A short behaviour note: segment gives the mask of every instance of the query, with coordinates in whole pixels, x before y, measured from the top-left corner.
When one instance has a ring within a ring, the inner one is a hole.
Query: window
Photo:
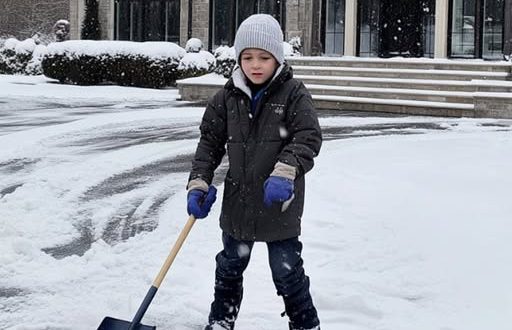
[[[232,46],[234,42],[234,38],[238,25],[249,16],[256,13],[263,13],[270,14],[280,22],[284,31],[285,11],[285,0],[211,0],[212,20],[210,24],[212,32],[212,40],[213,48],[223,45],[227,45]]]
[[[325,35],[325,54],[330,55],[337,54],[342,55],[344,52],[344,32],[345,24],[344,26],[345,14],[345,0],[328,0],[326,4]]]
[[[504,25],[504,16],[505,0],[453,0],[451,8],[451,45],[450,50],[453,57],[481,58],[490,59],[501,59],[503,55]]]
[[[359,55],[363,57],[375,57],[379,55],[379,31],[380,9],[380,0],[366,0],[359,2]]]
[[[451,52],[452,56],[463,57],[475,57],[475,28],[476,6],[475,0],[453,0],[452,19],[451,44]]]
[[[115,39],[120,40],[143,41],[164,41],[179,42],[180,6],[180,0],[115,0]]]
[[[486,0],[484,8],[483,45],[482,57],[490,59],[501,59],[503,56],[503,42],[504,10],[504,0],[491,0],[493,1]]]

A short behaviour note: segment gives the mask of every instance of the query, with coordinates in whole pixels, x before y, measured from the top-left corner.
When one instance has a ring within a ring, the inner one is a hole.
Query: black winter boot
[[[205,327],[204,330],[211,330],[220,329],[233,330],[234,328],[234,323],[232,324],[222,321],[218,321],[210,324]]]
[[[309,278],[305,275],[302,285],[302,289],[290,295],[283,295],[283,298],[285,306],[285,311],[289,318],[289,326],[291,330],[316,330],[320,329],[320,322],[309,291]]]
[[[241,281],[237,280],[233,281],[226,279],[216,279],[214,301],[212,302],[209,317],[209,324],[213,330],[213,325],[218,325],[227,330],[233,330],[234,326],[240,307],[243,295],[243,290]]]

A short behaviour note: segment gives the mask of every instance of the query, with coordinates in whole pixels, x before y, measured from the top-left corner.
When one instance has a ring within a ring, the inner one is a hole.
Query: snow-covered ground
[[[509,194],[512,188],[512,121],[392,116],[321,115],[326,140],[315,167],[307,176],[307,193],[302,237],[306,270],[311,277],[312,292],[325,330],[508,330],[512,321],[512,205]],[[61,86],[41,77],[0,77],[0,329],[95,330],[106,315],[130,321],[187,218],[185,207],[187,171],[198,138],[198,126],[203,109],[177,101],[177,90],[152,90],[111,86],[95,87]],[[212,295],[215,255],[221,247],[218,218],[221,205],[217,202],[208,218],[197,222],[144,319],[144,323],[170,330],[200,329],[206,319]],[[286,320],[279,315],[284,308],[272,285],[264,244],[257,244],[245,278],[245,294],[237,328],[245,330],[287,329]]]

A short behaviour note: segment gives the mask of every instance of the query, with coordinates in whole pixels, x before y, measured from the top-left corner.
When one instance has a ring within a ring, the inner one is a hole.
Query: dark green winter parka
[[[241,88],[233,78],[209,101],[200,126],[201,135],[193,163],[189,181],[199,179],[211,185],[214,172],[222,160],[227,148],[229,167],[226,175],[220,220],[221,229],[238,240],[263,241],[274,241],[299,236],[301,232],[301,219],[303,211],[305,184],[304,176],[314,165],[313,158],[318,155],[322,141],[321,131],[310,94],[302,83],[294,79],[291,67],[285,63],[278,71],[256,106],[255,116],[250,115],[251,100],[250,93]],[[269,209],[263,205],[263,186],[265,181],[273,171],[277,161],[295,167],[296,177],[294,181],[294,199],[286,210],[282,211],[282,203],[274,203]],[[233,74],[242,75],[241,70]]]

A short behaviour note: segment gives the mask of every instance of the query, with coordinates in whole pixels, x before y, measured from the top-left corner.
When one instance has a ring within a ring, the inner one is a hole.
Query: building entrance
[[[423,56],[422,23],[422,10],[420,1],[402,0],[381,0],[380,38],[380,47],[379,57],[386,57],[399,56],[410,57],[419,57]]]
[[[359,4],[358,26],[359,36],[359,56],[382,57],[386,58],[395,56],[412,57],[433,57],[435,21],[435,0],[361,0]]]

